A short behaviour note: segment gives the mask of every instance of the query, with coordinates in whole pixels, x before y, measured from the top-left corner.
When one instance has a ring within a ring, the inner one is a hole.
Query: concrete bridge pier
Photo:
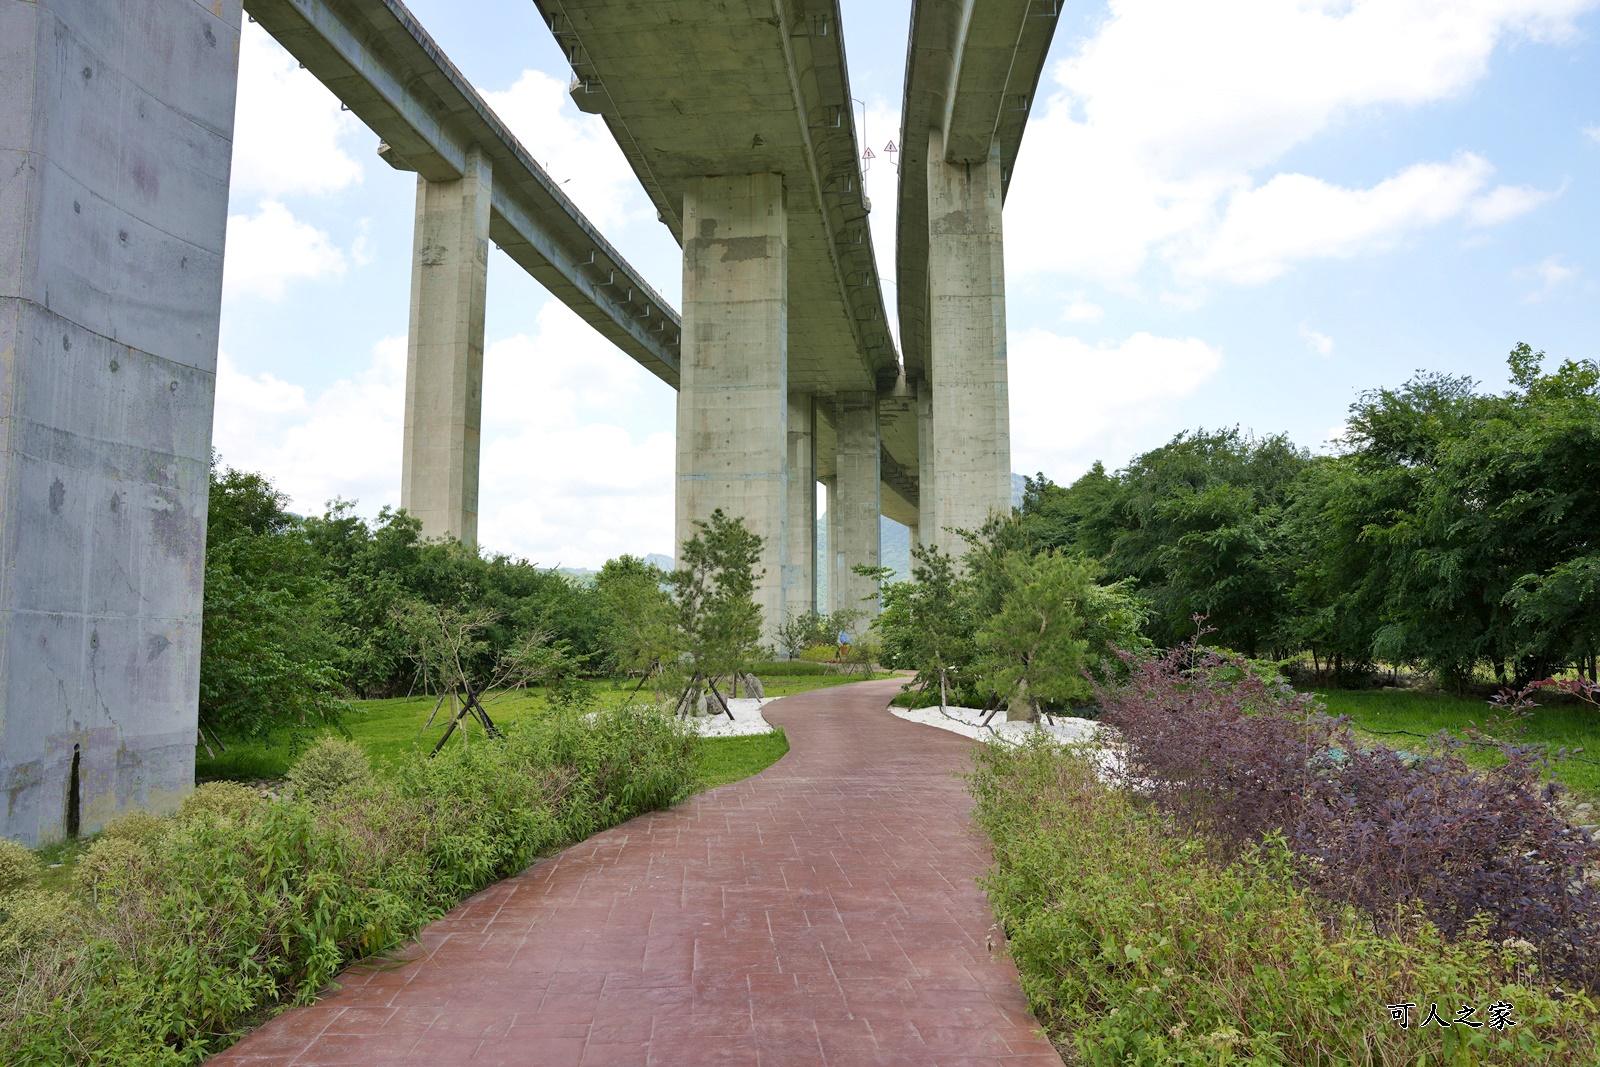
[[[954,550],[949,543],[953,536],[940,530],[934,507],[934,483],[933,418],[932,387],[926,379],[918,382],[914,410],[916,415],[920,487],[918,513],[920,517],[913,536],[913,543],[939,546],[948,552]]]
[[[0,835],[31,844],[95,830],[127,809],[171,812],[192,787],[212,418],[241,13],[239,0],[138,0],[112,5],[50,0],[0,0],[0,407]]]
[[[992,144],[987,158],[971,162],[946,162],[943,136],[936,130],[931,133],[928,154],[929,248],[928,271],[932,401],[932,482],[923,468],[923,486],[931,485],[933,539],[954,553],[950,528],[978,529],[992,512],[1007,512],[1010,505],[1009,413],[1002,221],[1002,169],[998,141]]]
[[[784,586],[785,609],[788,615],[798,616],[817,609],[816,555],[816,496],[815,398],[812,394],[790,393],[788,402],[787,531],[788,544]]]
[[[491,163],[477,146],[471,147],[460,180],[434,182],[418,177],[409,326],[401,492],[401,506],[420,520],[426,536],[450,535],[472,545],[477,541],[479,468],[486,291],[492,185]]]
[[[835,400],[836,473],[834,494],[829,506],[829,514],[837,516],[830,530],[839,532],[828,544],[834,567],[830,579],[836,608],[864,610],[870,619],[878,613],[878,582],[855,574],[854,565],[877,567],[880,559],[881,472],[877,396],[867,391],[840,393]]]
[[[719,507],[730,517],[744,517],[748,527],[766,541],[755,597],[765,616],[765,638],[772,641],[785,616],[785,583],[789,543],[788,516],[789,404],[787,365],[788,240],[787,213],[782,174],[764,173],[689,180],[684,194],[681,383],[678,397],[676,515],[677,546],[695,534],[694,520],[706,520]]]

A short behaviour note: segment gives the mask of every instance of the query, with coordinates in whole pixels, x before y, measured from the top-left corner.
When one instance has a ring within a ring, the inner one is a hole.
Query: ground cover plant
[[[536,857],[681,796],[695,783],[695,740],[679,721],[654,710],[604,709],[587,720],[577,710],[555,711],[507,727],[503,740],[447,747],[435,760],[413,755],[384,775],[365,774],[331,738],[303,756],[314,761],[315,796],[266,801],[253,789],[223,781],[200,787],[173,819],[134,814],[113,823],[78,859],[71,895],[38,890],[31,869],[0,890],[0,985],[0,1061],[9,1064],[195,1064],[282,1004],[310,1001],[351,959],[393,949],[465,895],[527,866]]]
[[[1556,993],[1519,951],[1480,935],[1446,938],[1418,912],[1396,909],[1380,923],[1351,906],[1331,906],[1295,882],[1301,865],[1280,839],[1245,848],[1230,863],[1217,862],[1212,844],[1132,791],[1112,789],[1100,780],[1097,753],[1038,745],[979,747],[972,783],[978,821],[994,842],[995,867],[985,883],[1035,1013],[1071,1064],[1129,1067],[1474,1065],[1591,1067],[1600,1055],[1600,1015],[1591,997],[1571,989]],[[1493,1026],[1494,1005],[1511,1005],[1514,1025]],[[1432,1005],[1452,1026],[1421,1025]],[[1405,1029],[1391,1017],[1391,1006],[1408,1005]]]
[[[1600,846],[1555,806],[1560,786],[1543,780],[1541,753],[1526,746],[1503,745],[1499,767],[1475,769],[1460,756],[1460,745],[1442,738],[1428,749],[1408,752],[1361,742],[1345,724],[1322,713],[1311,697],[1252,670],[1242,658],[1204,649],[1193,640],[1160,656],[1134,657],[1128,682],[1102,688],[1103,721],[1115,727],[1120,761],[1114,780],[1149,801],[1187,833],[1206,836],[1224,859],[1235,860],[1276,833],[1298,861],[1297,881],[1330,902],[1357,906],[1372,917],[1388,916],[1400,905],[1414,906],[1447,936],[1462,937],[1480,923],[1478,933],[1494,942],[1525,943],[1545,973],[1600,986]]]

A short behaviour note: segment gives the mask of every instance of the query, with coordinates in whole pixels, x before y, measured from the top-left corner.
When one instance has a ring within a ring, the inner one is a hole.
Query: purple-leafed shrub
[[[1417,903],[1446,934],[1461,935],[1481,915],[1487,937],[1534,944],[1546,968],[1600,986],[1600,886],[1593,873],[1600,865],[1600,847],[1586,832],[1565,822],[1553,804],[1558,786],[1542,781],[1543,758],[1531,748],[1504,746],[1505,765],[1487,770],[1472,768],[1459,756],[1459,746],[1441,735],[1424,755],[1359,743],[1344,722],[1324,715],[1311,697],[1252,673],[1243,659],[1190,644],[1153,658],[1128,657],[1129,680],[1099,692],[1105,722],[1117,728],[1125,752],[1117,775],[1184,826],[1213,838],[1230,857],[1278,830],[1301,860],[1300,874],[1311,889],[1330,900],[1353,903],[1377,917],[1393,915],[1400,904]]]

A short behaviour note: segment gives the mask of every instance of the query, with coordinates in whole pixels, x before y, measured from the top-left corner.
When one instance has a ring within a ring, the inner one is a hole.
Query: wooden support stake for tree
[[[984,710],[987,714],[980,723],[980,727],[987,727],[992,719],[999,709],[1000,699],[999,694],[995,694],[985,706]]]
[[[714,679],[708,679],[708,684],[712,692],[716,697],[724,712],[731,721],[735,721],[727,700],[717,688]]]

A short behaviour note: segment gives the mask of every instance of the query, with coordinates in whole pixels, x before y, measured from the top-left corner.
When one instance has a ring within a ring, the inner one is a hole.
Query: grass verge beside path
[[[1444,729],[1457,736],[1469,725],[1482,725],[1494,712],[1485,700],[1441,694],[1374,690],[1316,690],[1316,696],[1324,703],[1329,714],[1349,716],[1358,731],[1395,748],[1406,749],[1422,745],[1422,739],[1383,731],[1398,731],[1431,736]],[[1583,748],[1582,759],[1600,761],[1600,713],[1574,702],[1544,704],[1544,698],[1528,720],[1521,741],[1572,750]],[[1552,763],[1552,775],[1579,796],[1590,801],[1600,798],[1600,765],[1572,759]],[[1493,766],[1504,762],[1493,749],[1470,749],[1465,757],[1476,766]]]
[[[1268,847],[1229,867],[1217,865],[1203,842],[1187,839],[1136,797],[1103,786],[1089,758],[1037,743],[1028,747],[980,746],[971,784],[978,822],[993,840],[996,866],[985,882],[1034,1012],[1070,1064],[1080,1067],[1247,1067],[1592,1066],[1600,1061],[1600,1013],[1590,997],[1570,991],[1561,998],[1528,977],[1514,953],[1474,938],[1448,943],[1426,922],[1399,916],[1384,929],[1350,911],[1330,912],[1294,886],[1287,851]],[[1516,1024],[1505,1028],[1419,1025],[1432,1004],[1446,1021],[1470,1006],[1472,1021],[1484,1022],[1492,1003],[1511,1004]],[[1389,1004],[1416,1004],[1407,1030],[1391,1021]]]
[[[443,735],[448,717],[448,704],[441,709],[431,728],[424,728],[437,698],[420,696],[404,698],[352,701],[355,712],[345,718],[352,739],[363,746],[379,770],[394,765],[417,749],[430,750]],[[196,773],[199,780],[222,779],[248,782],[283,779],[299,752],[289,731],[279,731],[260,741],[226,741],[227,750],[209,759],[203,747],[197,752]],[[486,706],[496,724],[508,724],[547,713],[549,706],[543,690],[534,688],[490,700]],[[763,679],[766,695],[776,698],[861,680],[858,676],[830,674]],[[619,681],[596,683],[590,690],[597,703],[607,706],[626,701],[634,685]],[[338,735],[337,729],[325,728],[302,735],[302,746],[323,735]],[[471,724],[465,731],[468,746],[482,740],[481,728]],[[736,739],[717,739],[707,752],[715,752],[719,746]],[[737,779],[717,779],[715,785]]]

